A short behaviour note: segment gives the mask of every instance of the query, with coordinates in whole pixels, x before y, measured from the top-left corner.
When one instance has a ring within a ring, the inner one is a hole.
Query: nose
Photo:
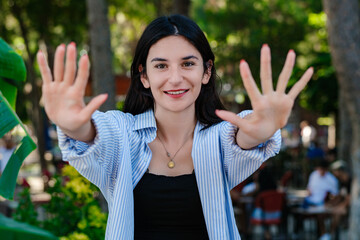
[[[171,68],[171,69],[168,81],[172,84],[175,85],[180,84],[183,79],[182,73],[180,68],[178,67],[175,67]]]

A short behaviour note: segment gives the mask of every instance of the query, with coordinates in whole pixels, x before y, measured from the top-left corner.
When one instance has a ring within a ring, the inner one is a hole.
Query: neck
[[[187,137],[193,132],[196,124],[196,120],[194,112],[193,113],[181,112],[177,113],[171,112],[164,113],[160,112],[155,112],[155,116],[157,124],[158,130],[158,134],[160,134],[162,140],[169,143],[170,142],[176,145],[182,144]]]

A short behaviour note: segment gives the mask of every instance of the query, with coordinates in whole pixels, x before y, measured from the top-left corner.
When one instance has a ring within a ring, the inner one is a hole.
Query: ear
[[[202,84],[207,84],[209,81],[211,76],[211,72],[213,64],[212,60],[209,60],[206,64],[207,69],[206,70],[204,73],[202,81]]]
[[[144,69],[142,65],[139,65],[140,79],[144,87],[145,88],[149,88],[150,86],[150,84],[146,75],[146,72],[144,72]]]

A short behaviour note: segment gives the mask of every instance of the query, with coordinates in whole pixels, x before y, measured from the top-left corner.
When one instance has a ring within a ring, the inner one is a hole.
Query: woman
[[[76,78],[76,44],[61,45],[56,49],[53,78],[42,54],[38,53],[38,60],[43,80],[43,94],[47,115],[58,127],[59,143],[65,161],[69,161],[79,172],[100,188],[109,205],[109,215],[105,239],[132,239],[135,233],[135,239],[240,239],[234,218],[229,190],[249,176],[267,159],[279,151],[281,139],[278,129],[286,124],[295,98],[311,77],[312,69],[308,70],[287,95],[284,92],[295,61],[295,54],[290,50],[275,92],[272,86],[269,46],[264,45],[261,51],[261,79],[263,94],[257,88],[246,62],[241,60],[240,67],[241,75],[253,105],[253,111],[242,112],[238,115],[224,110],[215,89],[215,59],[208,42],[202,31],[192,20],[180,15],[157,18],[146,28],[137,46],[131,70],[132,82],[125,103],[124,112],[114,111],[103,113],[96,111],[107,98],[106,94],[96,96],[86,107],[83,100],[85,86],[89,75],[89,61],[86,55],[81,57]]]

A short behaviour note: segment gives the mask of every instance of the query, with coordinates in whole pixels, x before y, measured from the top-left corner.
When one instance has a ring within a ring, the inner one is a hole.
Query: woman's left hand
[[[312,67],[307,70],[296,84],[291,89],[286,95],[285,91],[295,63],[295,54],[293,50],[289,51],[275,90],[273,88],[270,49],[268,45],[264,44],[261,50],[261,62],[260,73],[262,93],[259,90],[253,78],[248,64],[243,59],[240,63],[240,73],[246,90],[250,99],[253,110],[254,111],[243,119],[234,113],[223,110],[217,110],[216,114],[222,119],[235,125],[239,128],[236,138],[238,145],[244,149],[249,149],[267,141],[276,131],[286,125],[292,109],[295,99],[311,78],[313,71]]]

